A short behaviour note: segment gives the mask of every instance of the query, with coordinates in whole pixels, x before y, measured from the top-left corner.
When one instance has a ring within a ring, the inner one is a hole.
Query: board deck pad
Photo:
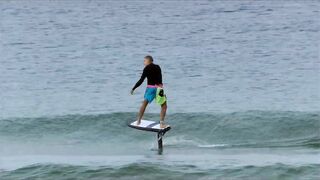
[[[146,131],[159,132],[165,132],[170,130],[172,128],[169,126],[165,128],[160,128],[160,123],[158,122],[146,120],[141,120],[141,122],[138,126],[137,123],[137,121],[131,122],[133,123],[128,124],[129,127],[137,129]]]

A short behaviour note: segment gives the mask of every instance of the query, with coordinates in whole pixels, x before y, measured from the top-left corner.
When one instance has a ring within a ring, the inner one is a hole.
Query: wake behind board
[[[169,126],[165,128],[160,128],[160,123],[158,122],[146,120],[141,120],[141,122],[138,126],[137,123],[137,121],[131,122],[133,123],[128,124],[129,127],[141,130],[148,131],[156,132],[161,133],[159,132],[164,133],[170,130],[172,128]]]

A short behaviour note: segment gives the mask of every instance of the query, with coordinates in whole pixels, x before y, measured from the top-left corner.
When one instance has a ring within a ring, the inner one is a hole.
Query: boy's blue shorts
[[[144,99],[150,103],[154,100],[156,96],[157,88],[153,88],[147,87],[144,95]]]

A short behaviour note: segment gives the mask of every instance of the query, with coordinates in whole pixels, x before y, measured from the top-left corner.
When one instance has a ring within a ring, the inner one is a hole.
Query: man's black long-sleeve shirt
[[[137,82],[133,88],[133,90],[134,90],[141,85],[146,77],[147,77],[148,82],[146,83],[149,85],[162,85],[162,75],[160,66],[152,63],[148,65],[144,68],[144,69],[141,77],[138,82]]]

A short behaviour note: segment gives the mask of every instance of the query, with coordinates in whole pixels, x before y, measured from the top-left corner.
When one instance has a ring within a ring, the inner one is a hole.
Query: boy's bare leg
[[[164,128],[168,126],[164,124],[164,120],[166,115],[167,106],[167,102],[166,102],[161,105],[160,120],[160,128]]]
[[[140,109],[138,117],[137,125],[139,125],[141,122],[141,120],[144,114],[146,108],[148,104],[148,101],[144,100],[140,108]]]

